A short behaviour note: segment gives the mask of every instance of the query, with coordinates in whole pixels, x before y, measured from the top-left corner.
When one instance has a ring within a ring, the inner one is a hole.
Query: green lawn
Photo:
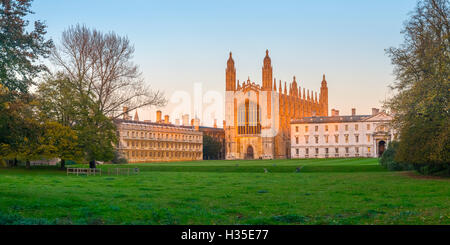
[[[141,172],[136,176],[66,176],[65,172],[48,167],[28,170],[22,168],[14,169],[0,168],[0,224],[450,224],[450,179],[422,179],[412,177],[405,172],[389,172],[380,167],[376,159],[336,159],[320,160],[311,160],[224,161],[211,161],[117,165],[104,165],[99,168],[118,167],[139,167]],[[295,172],[301,166],[301,173]],[[264,167],[270,172],[264,174]]]

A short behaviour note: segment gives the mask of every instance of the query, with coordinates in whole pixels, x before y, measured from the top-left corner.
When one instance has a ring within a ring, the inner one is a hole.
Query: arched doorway
[[[378,157],[381,157],[383,154],[386,148],[386,142],[382,140],[383,141],[379,141],[378,146]]]
[[[246,159],[254,159],[254,150],[252,146],[248,146],[246,155]]]

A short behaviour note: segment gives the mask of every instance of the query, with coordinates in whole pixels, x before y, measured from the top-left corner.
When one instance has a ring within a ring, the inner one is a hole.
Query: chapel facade
[[[236,67],[231,52],[227,62],[226,75],[226,87],[225,118],[224,123],[225,137],[226,159],[279,159],[290,158],[290,124],[291,120],[300,119],[304,117],[321,116],[328,116],[328,91],[327,82],[324,74],[319,93],[306,90],[298,85],[295,76],[290,84],[284,83],[284,90],[280,79],[277,88],[277,82],[273,75],[273,69],[267,49],[263,63],[262,72],[262,85],[254,83],[249,79],[241,84],[236,78]]]

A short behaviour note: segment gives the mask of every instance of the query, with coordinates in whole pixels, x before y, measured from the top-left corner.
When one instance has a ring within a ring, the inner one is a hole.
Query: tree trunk
[[[89,162],[89,168],[96,168],[96,165],[95,160],[93,160]]]
[[[26,160],[26,168],[29,169],[31,168],[31,165],[29,160]]]
[[[13,166],[16,167],[17,167],[18,163],[17,158],[15,158],[14,161]]]
[[[64,171],[65,167],[65,159],[61,159],[61,169],[63,169]]]

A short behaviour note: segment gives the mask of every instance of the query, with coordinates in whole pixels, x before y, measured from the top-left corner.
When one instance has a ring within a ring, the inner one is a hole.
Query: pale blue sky
[[[270,50],[275,79],[290,82],[295,74],[301,86],[318,92],[323,72],[327,77],[329,88],[329,107],[339,109],[342,114],[349,114],[354,106],[359,114],[369,114],[372,107],[381,107],[380,101],[389,95],[388,85],[393,82],[392,67],[384,49],[398,45],[404,40],[400,32],[404,22],[416,4],[416,0],[357,0],[239,1],[207,1],[83,0],[64,1],[50,0],[37,0],[33,3],[34,17],[47,21],[48,35],[58,43],[62,31],[71,25],[79,23],[107,32],[112,31],[128,37],[136,47],[134,62],[139,65],[147,81],[152,87],[165,91],[168,99],[175,89],[193,93],[193,83],[203,83],[203,91],[212,90],[223,92],[225,88],[225,70],[228,54],[231,50],[237,67],[237,79],[246,80],[248,76],[254,81],[261,83],[261,68],[266,49]],[[153,111],[141,112],[140,119],[154,119]],[[173,105],[169,105],[163,113],[169,113]]]

